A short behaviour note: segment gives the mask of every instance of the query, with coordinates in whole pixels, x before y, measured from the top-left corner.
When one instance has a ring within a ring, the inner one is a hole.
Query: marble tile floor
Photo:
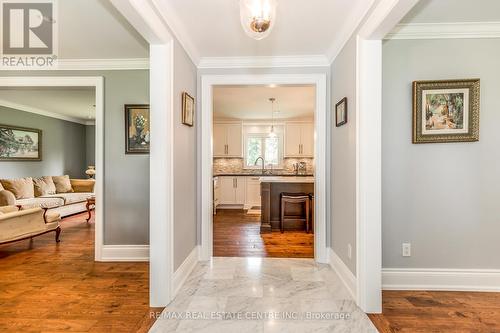
[[[335,272],[327,265],[317,264],[311,259],[245,258],[236,258],[213,258],[212,261],[199,263],[188,278],[175,299],[160,315],[150,331],[154,333],[173,332],[235,332],[239,333],[280,332],[288,333],[297,332],[325,332],[360,333],[377,331],[367,316],[355,304]]]

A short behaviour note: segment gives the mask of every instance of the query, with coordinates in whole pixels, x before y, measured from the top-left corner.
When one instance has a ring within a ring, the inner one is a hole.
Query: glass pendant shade
[[[276,15],[277,0],[240,0],[240,15],[242,27],[247,35],[257,40],[261,40],[269,35],[275,25]]]

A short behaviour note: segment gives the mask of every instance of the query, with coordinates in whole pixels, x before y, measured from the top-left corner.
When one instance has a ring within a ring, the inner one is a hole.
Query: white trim
[[[328,67],[330,64],[327,57],[323,55],[306,55],[304,56],[263,56],[241,57],[205,57],[201,58],[198,64],[198,68],[202,69],[225,68],[277,68],[288,67],[286,68],[295,67]]]
[[[183,262],[178,268],[175,272],[173,276],[173,294],[175,298],[175,296],[183,285],[195,267],[198,262],[199,258],[199,247],[197,244]]]
[[[63,70],[61,71],[78,70],[145,70],[149,69],[149,58],[117,58],[113,59],[58,59],[57,65],[52,68],[42,67],[20,67],[11,70],[22,71],[32,71]]]
[[[44,116],[62,120],[80,124],[87,126],[88,120],[78,118],[64,115],[57,113],[25,105],[4,100],[0,99],[0,105],[9,108],[15,109],[21,111],[27,112]]]
[[[315,261],[323,263],[328,263],[328,254],[326,242],[326,181],[326,151],[327,125],[326,116],[327,112],[326,103],[327,95],[326,74],[264,74],[262,75],[202,75],[201,80],[201,98],[200,143],[201,176],[200,181],[201,232],[201,246],[200,257],[204,260],[209,260],[212,256],[213,231],[212,226],[213,196],[212,165],[213,161],[212,154],[213,85],[233,85],[242,84],[246,85],[291,84],[312,84],[316,86],[315,130],[315,163],[316,167],[315,192]]]
[[[104,245],[102,248],[102,254],[101,261],[106,262],[136,262],[149,261],[149,245]]]
[[[357,299],[356,298],[357,292],[357,283],[355,275],[351,271],[340,258],[333,250],[332,248],[328,248],[329,252],[329,263],[332,268],[339,276],[339,277],[349,292],[353,300]]]
[[[389,40],[394,39],[432,39],[483,38],[500,38],[500,22],[463,22],[459,23],[417,23],[399,24],[384,38]]]
[[[484,269],[414,269],[394,268],[382,269],[383,290],[425,290],[448,291],[466,291],[489,292],[500,292],[500,270]]]
[[[104,214],[104,207],[105,203],[104,196],[104,109],[104,78],[97,76],[55,76],[51,77],[45,76],[32,77],[24,76],[19,76],[15,77],[0,77],[0,86],[11,87],[63,87],[67,86],[74,87],[95,87],[96,123],[96,129],[95,133],[96,137],[95,157],[96,177],[95,193],[99,203],[95,208],[95,261],[101,261],[102,257]]]

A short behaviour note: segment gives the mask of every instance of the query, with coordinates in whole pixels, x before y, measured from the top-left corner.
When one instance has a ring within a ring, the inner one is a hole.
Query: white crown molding
[[[199,53],[195,45],[189,35],[186,29],[184,24],[178,17],[175,10],[168,1],[151,0],[154,5],[166,24],[166,25],[171,32],[184,49],[188,55],[195,66],[197,65],[200,59]]]
[[[56,65],[53,67],[29,67],[9,68],[9,70],[26,71],[40,71],[63,70],[136,70],[149,70],[149,58],[124,58],[122,59],[58,59]]]
[[[175,296],[183,285],[195,267],[199,259],[199,246],[195,246],[194,248],[175,272],[173,279],[173,291],[174,291],[173,295]]]
[[[27,112],[36,114],[49,117],[80,124],[85,125],[89,125],[89,121],[74,117],[68,116],[63,115],[49,111],[21,104],[3,100],[0,99],[0,105],[9,108]],[[94,121],[91,122],[94,123]]]
[[[382,288],[385,290],[425,290],[448,291],[493,291],[497,292],[500,291],[500,270],[484,269],[405,269],[389,268],[382,270]]]
[[[346,287],[353,299],[353,300],[357,300],[357,281],[355,276],[340,258],[333,250],[332,248],[329,248],[329,263],[332,268],[339,276],[341,280]]]
[[[102,256],[100,261],[107,262],[130,262],[149,261],[149,245],[103,245],[102,250]]]
[[[201,58],[198,64],[198,69],[229,68],[272,68],[295,67],[327,67],[330,65],[328,59],[322,55],[308,55],[304,56],[262,56],[240,57],[207,57]]]
[[[500,38],[500,22],[466,22],[462,23],[419,23],[399,24],[384,38],[388,40],[399,39],[456,39],[461,38],[465,39],[480,38]]]

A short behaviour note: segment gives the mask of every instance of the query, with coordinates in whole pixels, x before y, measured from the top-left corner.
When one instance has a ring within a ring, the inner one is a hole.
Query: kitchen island
[[[281,192],[294,193],[314,194],[314,177],[278,177],[263,177],[259,178],[261,190],[261,233],[267,233],[279,230],[280,214],[280,196]],[[299,219],[295,220],[287,221],[286,230],[305,230],[305,223]],[[304,210],[303,205],[297,204],[287,207],[288,214],[299,216],[304,215]]]

